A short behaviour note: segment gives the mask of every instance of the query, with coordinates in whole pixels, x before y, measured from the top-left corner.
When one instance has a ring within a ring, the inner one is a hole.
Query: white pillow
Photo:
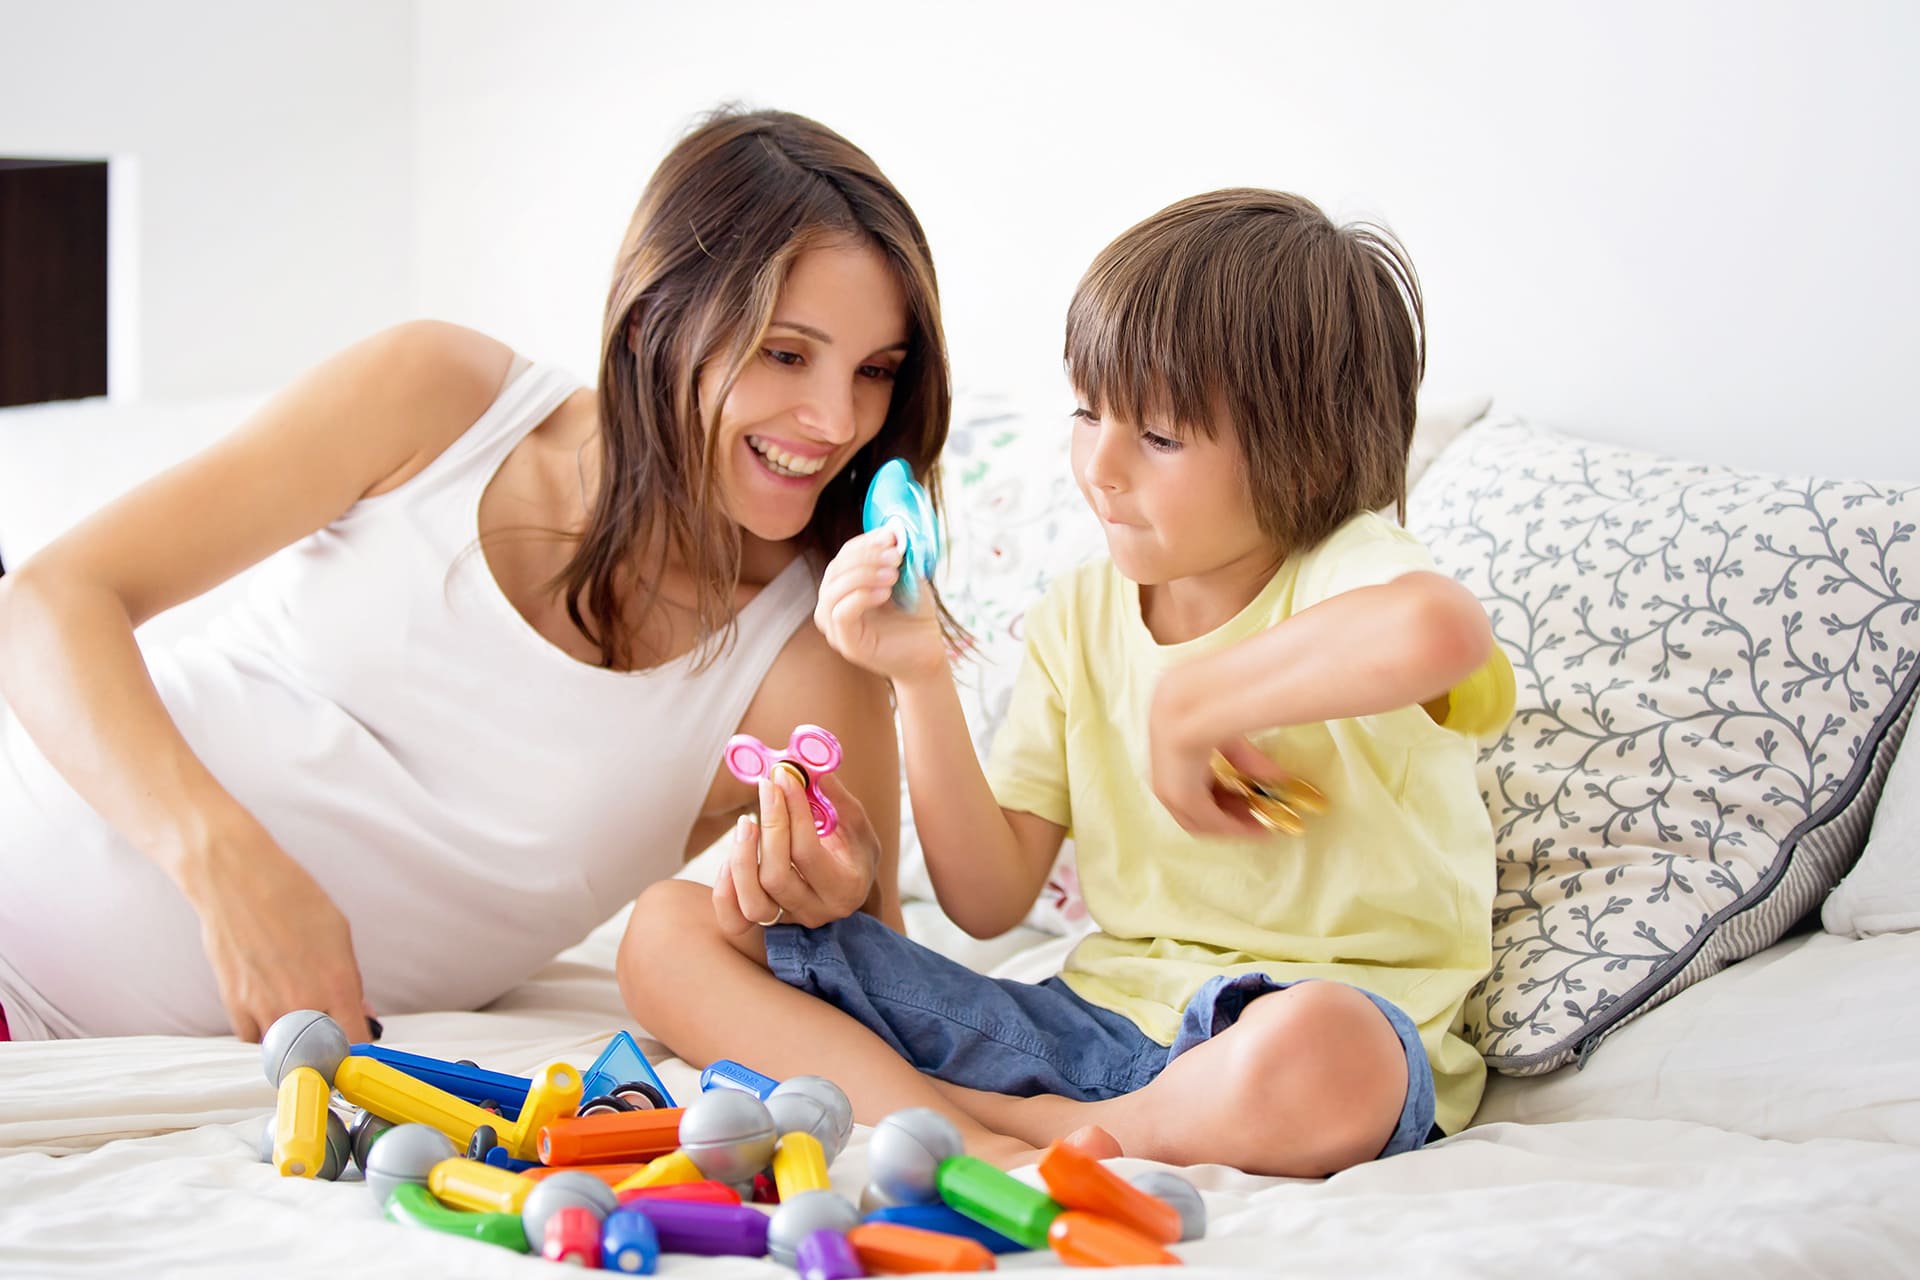
[[[1789,939],[1682,993],[1621,1030],[1583,1069],[1530,1078],[1492,1077],[1474,1124],[1616,1119],[1692,1121],[1765,1139],[1796,1142],[1835,1138],[1920,1144],[1920,1020],[1911,1016],[1914,974],[1920,971],[1920,933],[1891,934],[1857,941],[1816,932]]]
[[[1822,908],[1822,923],[1829,932],[1857,937],[1902,930],[1920,930],[1920,743],[1908,744],[1896,755],[1874,816],[1869,839],[1858,863],[1828,898]]]
[[[1586,443],[1509,421],[1475,428],[1433,465],[1411,506],[1409,523],[1443,567],[1479,595],[1516,670],[1519,703],[1508,732],[1481,755],[1480,779],[1493,821],[1498,859],[1492,970],[1465,1007],[1465,1031],[1499,1072],[1544,1073],[1591,1051],[1606,1034],[1692,983],[1770,944],[1822,900],[1856,859],[1920,680],[1912,627],[1920,590],[1920,487],[1765,475]]]

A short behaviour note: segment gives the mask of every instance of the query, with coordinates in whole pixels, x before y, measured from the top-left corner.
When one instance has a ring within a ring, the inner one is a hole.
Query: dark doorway
[[[108,358],[107,323],[108,165],[103,161],[0,158],[0,407],[103,395],[107,392]]]

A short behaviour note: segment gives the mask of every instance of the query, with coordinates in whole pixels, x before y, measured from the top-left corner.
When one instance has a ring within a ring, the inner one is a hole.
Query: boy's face
[[[1272,559],[1274,544],[1259,527],[1234,431],[1222,429],[1213,440],[1197,432],[1184,433],[1093,415],[1083,400],[1073,416],[1072,465],[1081,493],[1101,521],[1112,560],[1123,575],[1144,586],[1156,586],[1173,580],[1203,577],[1253,558]]]

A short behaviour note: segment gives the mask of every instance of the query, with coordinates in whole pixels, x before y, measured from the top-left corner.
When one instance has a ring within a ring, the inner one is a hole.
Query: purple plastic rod
[[[767,1254],[768,1216],[751,1206],[659,1198],[643,1198],[630,1201],[621,1208],[639,1211],[654,1224],[662,1253],[759,1257]]]
[[[810,1233],[797,1247],[795,1261],[800,1280],[851,1280],[865,1275],[857,1254],[842,1232],[824,1229]]]

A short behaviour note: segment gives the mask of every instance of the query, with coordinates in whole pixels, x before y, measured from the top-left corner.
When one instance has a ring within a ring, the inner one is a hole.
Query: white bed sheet
[[[1187,1171],[1204,1190],[1215,1223],[1207,1239],[1177,1248],[1191,1267],[1294,1276],[1701,1276],[1920,1276],[1920,1021],[1912,1016],[1920,933],[1855,941],[1819,935],[1794,939],[1685,992],[1610,1038],[1584,1071],[1493,1084],[1475,1127],[1435,1147],[1313,1183],[1263,1179],[1216,1167]],[[0,1045],[0,1275],[532,1276],[550,1273],[542,1261],[381,1221],[363,1186],[280,1179],[254,1158],[252,1137],[273,1103],[254,1048],[225,1039],[140,1038]],[[88,509],[234,425],[258,399],[142,408],[131,415],[99,401],[0,414],[0,550],[15,564]],[[626,1020],[608,967],[618,933],[614,922],[487,1011],[390,1018],[389,1044],[524,1074],[556,1058],[584,1066]],[[1024,933],[983,945],[963,938],[929,908],[910,909],[916,934],[983,970],[1034,980],[1056,970],[1071,941]],[[671,1259],[663,1275],[790,1276],[766,1261]],[[839,1188],[856,1194],[864,1176],[864,1128],[832,1170]],[[696,1072],[647,1044],[669,1086],[684,1096],[696,1089]],[[148,624],[159,632],[219,603],[211,598]],[[1007,1268],[1053,1265],[1043,1254],[1005,1259]]]
[[[1819,1071],[1818,1055],[1781,1059],[1767,1081],[1750,1072],[1713,1118],[1607,1114],[1619,1086],[1596,1072],[1617,1051],[1620,1073],[1635,1071],[1638,1026],[1609,1041],[1587,1072],[1499,1084],[1479,1125],[1433,1148],[1313,1182],[1257,1178],[1216,1166],[1187,1171],[1204,1190],[1214,1222],[1207,1239],[1178,1247],[1190,1268],[1349,1280],[1356,1275],[1667,1277],[1740,1273],[1745,1277],[1913,1275],[1920,1266],[1920,1147],[1856,1134],[1787,1140],[1738,1131],[1742,1121],[1771,1126],[1772,1091],[1792,1087],[1788,1072]],[[145,1037],[0,1047],[0,1273],[26,1275],[110,1274],[339,1276],[534,1276],[548,1264],[472,1243],[383,1223],[363,1187],[279,1178],[255,1159],[251,1138],[273,1103],[254,1048],[233,1041]],[[393,1017],[389,1044],[523,1074],[556,1057],[583,1066],[625,1019],[608,965],[618,934],[613,922],[488,1011]],[[1667,1021],[1718,1036],[1734,1005],[1761,1009],[1780,994],[1768,974],[1820,964],[1797,981],[1885,967],[1911,975],[1920,934],[1873,954],[1846,951],[1867,944],[1839,939],[1795,939],[1725,988],[1726,1002],[1704,998],[1724,977],[1686,992]],[[1815,1105],[1842,1117],[1858,1103],[1910,1115],[1920,1089],[1910,1056],[1866,1082],[1841,1083],[1792,1122],[1811,1125]],[[966,953],[971,962],[1003,972],[1042,971],[1056,962],[1063,942],[1031,935]],[[710,1277],[791,1275],[767,1261],[670,1257],[661,1274]],[[836,1187],[856,1195],[864,1177],[865,1128],[833,1168]],[[697,1073],[647,1042],[669,1087],[684,1096],[696,1090]],[[1650,1063],[1673,1036],[1648,1017]],[[1054,1265],[1044,1254],[1002,1259],[1007,1268]],[[1817,1007],[1785,1033],[1817,1026]],[[1697,1092],[1674,1102],[1676,1111],[1699,1104]]]

